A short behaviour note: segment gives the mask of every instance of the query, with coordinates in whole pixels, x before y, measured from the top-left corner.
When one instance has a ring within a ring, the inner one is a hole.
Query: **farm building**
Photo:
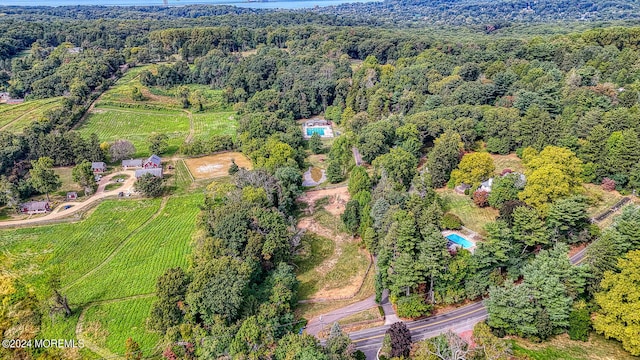
[[[140,169],[135,171],[135,178],[139,178],[146,174],[151,174],[157,177],[161,177],[163,176],[163,172],[162,168],[152,168],[148,169]]]
[[[104,162],[92,162],[91,166],[94,173],[101,173],[106,171],[107,170],[107,166],[106,165]]]
[[[154,154],[147,159],[142,163],[142,167],[146,169],[155,168],[161,168],[161,158]]]
[[[32,201],[30,202],[24,203],[20,205],[20,212],[23,213],[30,214],[34,214],[45,213],[51,210],[49,202],[45,201]]]
[[[138,168],[142,167],[143,163],[143,160],[141,159],[131,159],[129,160],[122,160],[122,168],[126,170],[126,169],[133,168]]]
[[[78,196],[77,193],[78,192],[68,192],[66,195],[66,199],[69,200],[76,200]]]

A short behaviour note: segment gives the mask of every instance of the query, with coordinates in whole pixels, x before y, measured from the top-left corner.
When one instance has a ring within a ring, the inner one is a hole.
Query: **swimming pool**
[[[456,234],[450,234],[446,236],[446,238],[453,242],[462,246],[463,248],[468,249],[474,247],[475,245],[474,243],[468,240],[463,237]]]
[[[313,134],[317,134],[321,136],[324,136],[325,134],[325,128],[323,127],[308,127],[307,126],[306,131],[307,136],[312,136]]]

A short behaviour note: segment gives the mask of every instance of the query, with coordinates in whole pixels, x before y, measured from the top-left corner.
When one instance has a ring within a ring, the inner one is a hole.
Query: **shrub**
[[[441,221],[441,225],[443,229],[454,230],[460,230],[463,224],[461,220],[458,216],[455,215],[450,213],[448,213],[443,216]]]
[[[611,191],[615,190],[616,186],[616,181],[606,177],[602,180],[601,186],[603,190],[607,191]]]
[[[576,302],[569,316],[569,325],[568,332],[570,339],[575,340],[588,341],[589,337],[589,333],[591,329],[591,323],[589,310],[584,302]]]
[[[481,190],[479,190],[473,193],[473,200],[476,205],[481,208],[488,206],[488,202],[489,194],[487,191]]]
[[[505,176],[505,175],[513,173],[513,170],[508,168],[504,169],[503,169],[500,175],[501,176]]]
[[[417,318],[428,315],[432,309],[432,305],[425,303],[424,298],[419,294],[414,294],[406,297],[400,297],[397,301],[397,313],[399,317],[404,318]]]

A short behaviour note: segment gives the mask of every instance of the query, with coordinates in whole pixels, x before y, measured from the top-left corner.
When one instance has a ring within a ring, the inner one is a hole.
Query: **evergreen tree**
[[[426,165],[431,176],[435,187],[443,187],[449,180],[451,172],[459,164],[462,147],[462,142],[459,134],[449,131],[443,134],[434,141],[434,146],[428,156],[427,164]]]

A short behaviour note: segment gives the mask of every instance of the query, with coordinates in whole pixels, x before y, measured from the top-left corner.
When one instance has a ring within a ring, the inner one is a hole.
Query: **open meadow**
[[[79,223],[66,224],[0,231],[0,250],[4,271],[20,276],[40,297],[48,291],[46,278],[52,273],[59,273],[62,293],[68,297],[74,314],[66,319],[61,317],[49,318],[42,323],[42,334],[73,339],[80,315],[84,311],[83,335],[112,352],[120,355],[124,355],[124,341],[129,337],[135,337],[148,355],[159,339],[157,334],[146,331],[145,324],[151,307],[156,280],[167,268],[179,266],[186,267],[191,247],[191,238],[196,228],[196,217],[200,210],[198,206],[202,201],[202,194],[196,193],[186,196],[149,200],[111,200],[103,202],[87,219]]]
[[[85,137],[95,132],[101,141],[107,141],[112,142],[116,140],[123,139],[131,141],[136,149],[135,157],[142,157],[150,155],[147,138],[154,132],[167,134],[168,138],[168,154],[175,153],[189,134],[190,122],[188,114],[177,110],[151,110],[135,108],[128,109],[122,108],[96,106],[89,115],[86,120],[78,129]]]
[[[213,135],[235,135],[237,123],[233,116],[234,112],[223,100],[221,90],[214,90],[202,85],[187,85],[189,91],[201,93],[203,102],[203,110],[199,111],[199,106],[195,104],[185,110],[177,93],[177,87],[166,89],[159,87],[148,88],[139,82],[140,71],[146,70],[155,71],[155,65],[130,69],[109,89],[98,99],[84,120],[77,128],[81,133],[87,136],[92,133],[96,133],[101,141],[111,142],[120,139],[130,140],[136,148],[135,158],[149,156],[147,138],[153,133],[163,133],[169,137],[166,155],[175,154],[182,144],[197,138],[207,138]],[[135,88],[140,89],[143,99],[134,99],[132,95]]]
[[[27,101],[23,103],[14,105],[4,104],[0,104],[0,130],[16,133],[22,132],[23,128],[31,123],[31,122],[39,120],[46,112],[56,107],[61,106],[62,97],[56,97],[47,99]]]

